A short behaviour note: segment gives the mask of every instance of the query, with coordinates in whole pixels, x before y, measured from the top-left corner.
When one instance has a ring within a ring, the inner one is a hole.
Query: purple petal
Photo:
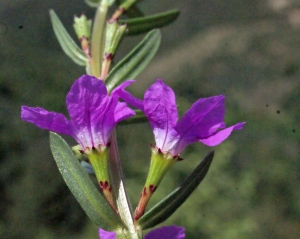
[[[157,80],[146,92],[144,98],[144,112],[149,120],[151,125],[154,132],[157,147],[168,150],[169,146],[174,140],[177,135],[173,129],[178,119],[178,115],[175,98],[175,95],[172,89],[168,86],[164,84],[161,80]]]
[[[112,94],[116,94],[117,95],[123,100],[130,105],[141,110],[143,110],[143,101],[133,96],[128,92],[123,89],[132,83],[136,81],[132,80],[130,80],[125,82],[120,86],[115,88],[112,92]]]
[[[112,232],[106,231],[100,228],[99,229],[99,233],[100,239],[114,239],[118,238],[116,236],[116,232]]]
[[[128,107],[126,103],[124,103],[118,102],[114,111],[114,121],[117,123],[123,120],[127,119],[132,116],[136,114],[135,113],[132,109]],[[120,97],[119,93],[121,92],[125,92],[124,89],[132,83],[135,81],[133,80],[130,80],[126,81],[119,86],[114,89],[111,94],[111,97],[115,99],[116,101]]]
[[[175,128],[179,133],[182,139],[183,140],[191,143],[203,138],[206,138],[216,132],[217,129],[226,127],[223,120],[225,113],[225,108],[224,103],[225,97],[222,95],[213,97],[200,99],[196,102],[191,107],[182,118],[180,122],[177,124]]]
[[[105,84],[101,81],[94,77],[86,75],[84,75],[77,80],[76,80],[67,96],[67,100],[66,100],[68,109],[74,128],[77,133],[77,139],[82,145],[89,146],[94,146],[99,143],[103,143],[101,136],[99,139],[98,130],[94,126],[98,125],[97,123],[99,116],[105,113],[108,100],[107,90]]]
[[[135,112],[127,106],[127,104],[123,102],[119,102],[116,107],[114,113],[114,120],[117,124],[119,122],[127,119],[136,114],[135,113]]]
[[[225,140],[231,133],[234,130],[241,130],[243,127],[245,123],[246,122],[241,122],[243,123],[238,123],[235,125],[227,128],[218,132],[211,136],[206,139],[202,139],[199,141],[209,146],[215,146],[219,144]]]
[[[171,226],[166,226],[154,230],[148,233],[145,237],[145,239],[184,239],[185,237],[185,230],[183,227]]]
[[[98,131],[101,132],[101,136],[104,143],[105,144],[107,144],[112,130],[114,129],[117,123],[130,117],[136,113],[132,110],[132,109],[128,107],[126,103],[122,102],[123,103],[119,102],[119,96],[116,92],[123,89],[131,83],[133,81],[126,81],[115,89],[112,92],[106,105],[104,110],[98,114],[96,127],[94,128]]]
[[[66,119],[64,115],[58,113],[52,112],[48,112],[47,110],[40,108],[36,108],[32,107],[22,106],[21,109],[21,117],[23,121],[26,121],[34,124],[39,127],[43,129],[46,129],[54,132],[73,136],[72,132],[70,130],[70,122]]]

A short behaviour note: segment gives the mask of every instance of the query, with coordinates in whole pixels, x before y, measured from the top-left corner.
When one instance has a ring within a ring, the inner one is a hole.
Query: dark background
[[[199,97],[226,94],[226,122],[230,125],[242,121],[248,121],[243,130],[234,132],[230,138],[215,148],[215,158],[207,177],[189,199],[164,225],[176,224],[186,227],[187,238],[220,239],[251,239],[255,238],[290,239],[300,238],[300,58],[300,3],[295,0],[214,0],[167,1],[149,0],[139,4],[147,15],[177,7],[182,13],[176,22],[162,30],[163,38],[159,51],[147,69],[137,78],[138,82],[129,89],[141,98],[145,89],[160,77],[175,90],[181,116]],[[73,15],[84,13],[92,19],[95,11],[80,0],[66,1],[16,0],[0,0],[0,181],[0,238],[39,238],[43,239],[62,238],[97,238],[96,226],[89,221],[64,183],[57,169],[49,149],[49,133],[20,120],[20,105],[38,106],[54,111],[66,113],[65,97],[75,79],[85,72],[84,68],[75,65],[62,51],[53,33],[48,12],[50,8],[54,9],[70,33],[75,37],[72,27]],[[118,133],[121,155],[129,195],[135,208],[147,173],[150,154],[149,143],[154,142],[148,123],[135,126],[119,126]],[[184,160],[174,165],[155,194],[149,206],[153,205],[169,193],[184,179],[211,149],[200,144],[193,144],[186,149],[182,156]],[[122,42],[116,61],[124,56],[143,36],[129,37]],[[71,144],[76,143],[67,138]]]

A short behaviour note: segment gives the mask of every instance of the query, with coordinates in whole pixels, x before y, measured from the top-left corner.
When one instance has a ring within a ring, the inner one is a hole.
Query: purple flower
[[[179,155],[185,148],[189,144],[199,141],[209,146],[215,146],[221,143],[230,135],[233,130],[240,130],[246,122],[238,123],[225,129],[225,124],[223,121],[225,114],[225,107],[224,103],[225,99],[223,95],[200,99],[194,103],[190,109],[189,109],[178,123],[178,113],[176,105],[175,96],[173,90],[162,82],[162,80],[157,80],[145,93],[144,100],[140,100],[134,97],[130,94],[122,89],[118,89],[118,93],[123,100],[135,107],[143,111],[150,123],[153,130],[157,147],[164,152],[168,152],[174,156]]]
[[[183,227],[171,226],[166,226],[154,230],[148,233],[144,238],[145,239],[184,239],[185,237],[185,230]],[[116,232],[109,232],[104,230],[100,228],[99,231],[99,233],[100,239],[116,239]]]
[[[41,128],[63,134],[72,136],[81,146],[84,151],[87,148],[98,147],[99,145],[106,146],[109,142],[110,135],[117,123],[130,117],[135,114],[133,110],[128,107],[126,103],[122,103],[118,101],[118,96],[115,92],[125,88],[131,82],[125,82],[114,90],[109,97],[106,87],[104,83],[96,78],[88,75],[83,75],[77,80],[76,80],[67,96],[66,101],[67,107],[71,120],[69,120],[62,114],[54,112],[50,112],[41,108],[35,108],[26,106],[22,106],[21,113],[22,120],[32,123]]]

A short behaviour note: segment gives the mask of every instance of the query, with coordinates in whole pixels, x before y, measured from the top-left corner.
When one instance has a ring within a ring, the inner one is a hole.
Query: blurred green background
[[[147,15],[177,7],[182,13],[176,22],[162,30],[163,35],[161,48],[149,66],[138,78],[138,83],[128,89],[141,98],[146,88],[158,78],[162,78],[176,93],[181,116],[199,97],[226,94],[226,121],[228,125],[247,120],[244,130],[234,132],[230,138],[215,148],[215,157],[207,177],[189,199],[164,225],[176,224],[186,227],[187,238],[216,239],[244,239],[277,238],[300,239],[300,16],[300,3],[296,0],[210,0],[170,1],[151,0],[141,2],[141,8]],[[0,0],[0,223],[0,239],[31,238],[49,239],[56,238],[97,238],[96,226],[89,221],[64,183],[57,169],[49,149],[49,133],[20,120],[20,105],[38,106],[54,111],[66,113],[65,97],[75,79],[85,72],[83,68],[75,65],[62,51],[53,33],[48,14],[50,8],[54,9],[70,33],[75,37],[72,27],[73,15],[84,12],[91,19],[94,15],[94,9],[89,8],[82,0],[65,1],[57,0],[48,1],[32,0]],[[150,154],[149,144],[154,142],[149,125],[145,123],[137,126],[118,126],[118,136],[128,193],[135,208],[147,173]],[[169,193],[184,179],[211,149],[199,143],[189,146],[182,156],[185,160],[174,165],[155,194],[149,206],[153,205]],[[116,61],[124,56],[143,36],[125,38],[122,43]],[[72,139],[67,138],[72,145]]]

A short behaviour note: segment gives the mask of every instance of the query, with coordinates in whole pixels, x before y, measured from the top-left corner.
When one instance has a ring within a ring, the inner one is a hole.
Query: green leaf
[[[214,156],[214,152],[213,151],[208,154],[196,168],[185,180],[182,184],[164,199],[158,203],[140,218],[138,222],[139,226],[144,230],[155,226],[169,218],[185,201],[203,180],[207,173]]]
[[[115,230],[118,228],[123,226],[122,222],[107,202],[98,191],[76,158],[74,154],[66,142],[56,133],[50,132],[50,145],[52,153],[58,167],[58,168],[70,190],[86,213],[95,224],[100,227],[106,230]]]
[[[123,20],[118,21],[122,24],[127,24],[128,30],[127,34],[130,35],[135,35],[139,34],[144,33],[155,28],[160,28],[165,26],[171,23],[175,20],[176,20],[179,15],[180,12],[178,10],[174,9],[166,12],[149,16]]]
[[[77,45],[70,36],[66,30],[58,17],[54,11],[55,10],[50,10],[50,16],[53,29],[56,36],[61,46],[64,51],[75,63],[79,65],[84,66],[86,65],[88,60],[85,54],[84,53]]]
[[[161,39],[161,35],[160,31],[156,29],[149,32],[141,42],[124,58],[114,67],[108,75],[106,79],[106,85],[109,92],[119,84],[123,82],[128,79],[133,79],[146,67],[157,51],[160,44]]]

